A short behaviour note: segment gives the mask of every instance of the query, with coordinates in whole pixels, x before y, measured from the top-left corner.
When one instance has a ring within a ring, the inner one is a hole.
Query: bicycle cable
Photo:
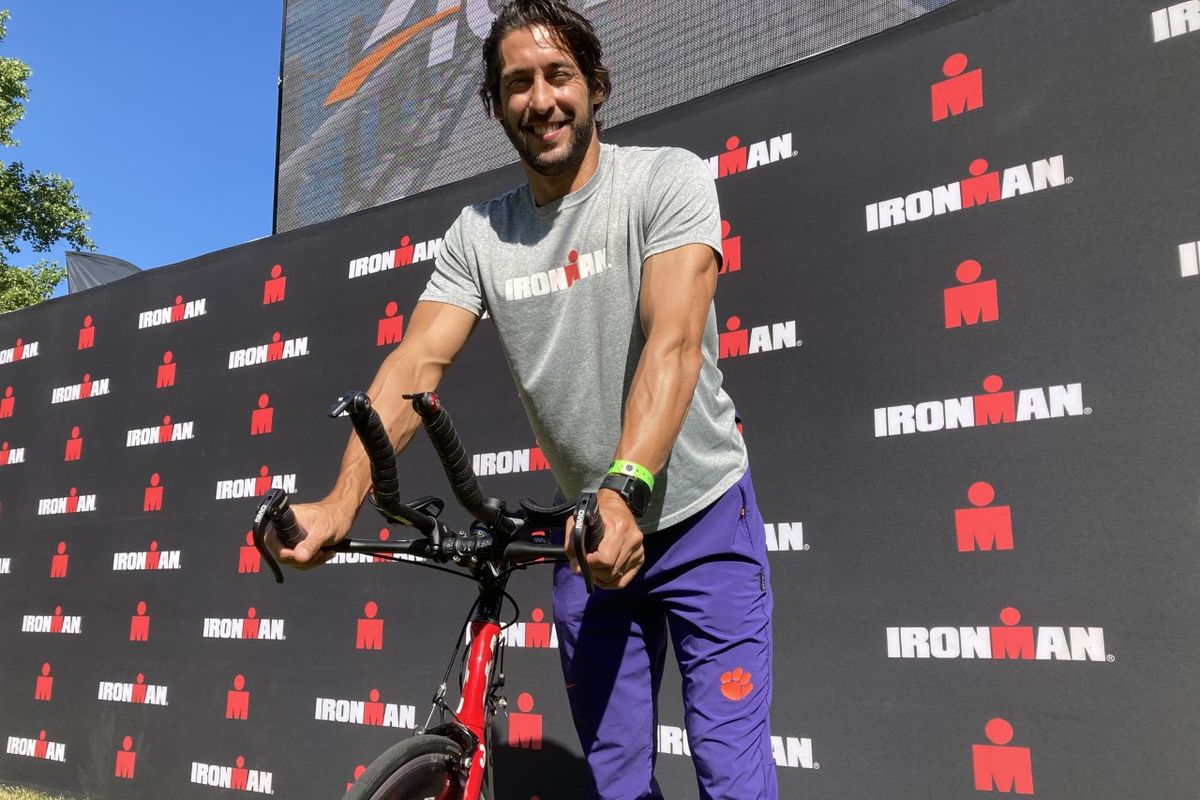
[[[476,578],[471,574],[440,566],[419,561],[413,561],[393,554],[377,553],[371,553],[372,557],[417,567],[422,567],[444,572],[451,575],[477,582]],[[506,630],[520,620],[520,607],[514,597],[503,589],[502,594],[514,608],[514,616],[510,621],[501,625],[501,631]],[[507,576],[517,569],[521,569],[525,567],[513,567],[501,573],[502,576]],[[475,609],[473,606],[468,615],[468,620]]]
[[[441,710],[443,714],[442,718],[444,721],[444,714],[447,710],[458,721],[458,714],[443,701],[448,688],[449,678],[462,646],[466,633],[467,628],[480,602],[480,598],[478,596],[473,602],[455,639],[454,646],[440,684],[434,698],[424,727],[422,731],[427,729],[435,711]],[[458,576],[463,574],[450,570],[442,570]],[[460,687],[462,674],[460,665]]]
[[[449,568],[427,563],[423,561],[413,561],[393,554],[377,553],[371,553],[372,557],[417,567],[422,567],[444,572],[448,574],[475,582],[476,578],[470,574]]]
[[[430,568],[473,581],[477,580],[474,575],[420,561],[413,561],[390,554],[373,554],[374,557],[386,559],[398,563],[405,563]],[[512,620],[501,626],[501,631],[506,630],[517,622],[520,617],[520,606],[506,590],[501,593],[512,604],[515,613]],[[379,506],[372,495],[368,495],[367,501],[384,517],[397,523],[407,526],[407,522],[387,512]],[[500,575],[506,578],[514,571],[527,568],[528,564],[522,564],[505,569]],[[475,610],[473,606],[468,615],[468,620]]]
[[[461,722],[459,716],[444,700],[448,687],[448,681],[456,660],[459,661],[459,683],[461,687],[468,652],[464,650],[461,659],[458,652],[462,649],[467,630],[479,605],[481,599],[477,597],[470,608],[459,631],[443,677],[433,701],[423,730],[427,730],[435,712],[441,710],[443,721],[447,712],[457,721]],[[507,590],[501,590],[501,594],[512,606],[513,616],[507,623],[501,623],[495,658],[497,675],[503,676],[506,643],[502,634],[520,620],[520,605]],[[432,564],[425,561],[414,561],[391,554],[375,553],[374,557],[394,562],[429,568],[477,582],[476,576],[456,570]],[[372,495],[367,500],[384,517],[398,523],[407,524],[404,520],[399,519],[380,508]],[[506,580],[515,570],[528,568],[529,564],[519,564],[508,568],[497,576]]]

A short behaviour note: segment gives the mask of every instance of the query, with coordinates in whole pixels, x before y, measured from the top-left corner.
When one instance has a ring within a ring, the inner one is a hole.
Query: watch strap
[[[646,482],[632,475],[609,473],[600,484],[600,489],[607,489],[617,492],[624,500],[634,517],[641,518],[649,506],[652,490]]]

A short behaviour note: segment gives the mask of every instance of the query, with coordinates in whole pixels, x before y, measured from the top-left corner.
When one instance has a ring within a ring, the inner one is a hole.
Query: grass
[[[26,788],[0,785],[0,800],[77,800],[67,795],[52,795]]]

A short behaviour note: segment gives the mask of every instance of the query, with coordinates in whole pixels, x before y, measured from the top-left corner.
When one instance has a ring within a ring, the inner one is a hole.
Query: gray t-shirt
[[[695,155],[677,148],[620,147],[602,144],[599,168],[584,187],[543,207],[537,207],[527,184],[488,202],[465,208],[446,234],[431,279],[421,299],[449,303],[492,318],[531,425],[565,499],[597,487],[611,464],[621,433],[625,399],[646,339],[637,314],[642,266],[647,257],[688,244],[702,242],[720,254],[720,217],[715,187],[707,166]],[[747,454],[736,425],[733,403],[721,387],[715,310],[710,306],[703,336],[703,363],[693,401],[665,469],[657,475],[652,501],[639,526],[647,533],[665,528],[704,508],[738,480],[747,467]]]

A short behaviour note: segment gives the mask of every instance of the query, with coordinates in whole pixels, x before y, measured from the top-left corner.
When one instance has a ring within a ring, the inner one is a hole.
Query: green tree
[[[94,244],[88,235],[88,213],[81,208],[72,182],[56,174],[28,171],[20,161],[0,162],[0,313],[22,308],[48,299],[56,286],[66,276],[66,269],[52,260],[42,259],[25,268],[9,264],[9,257],[21,252],[22,244],[39,253],[45,253],[61,240],[81,249],[94,249]],[[17,59],[0,56],[0,146],[15,147],[20,143],[12,137],[12,129],[24,116],[28,90],[27,82],[32,72],[29,66]],[[10,12],[3,10],[0,14],[0,44],[5,39]]]

